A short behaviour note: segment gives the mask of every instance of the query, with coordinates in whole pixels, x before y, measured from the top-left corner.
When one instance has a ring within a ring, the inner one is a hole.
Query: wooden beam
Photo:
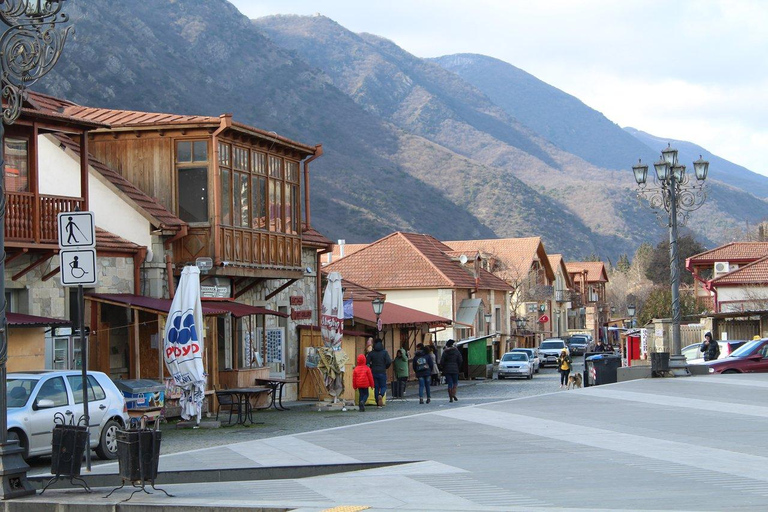
[[[139,330],[139,311],[133,310],[133,330],[134,334],[133,339],[133,361],[134,379],[141,379],[140,364],[140,353]]]
[[[44,255],[36,261],[32,263],[24,269],[19,272],[12,277],[12,280],[15,281],[22,277],[35,268],[43,264],[53,257],[55,253],[51,252],[50,254]]]
[[[6,266],[13,261],[28,252],[28,248],[21,248],[23,249],[19,252],[18,252],[11,254],[6,257],[5,264]]]
[[[255,278],[254,281],[245,287],[241,289],[236,291],[234,294],[234,298],[238,298],[253,288],[260,283],[264,281],[264,279],[260,278]]]
[[[48,280],[55,275],[60,272],[60,267],[56,267],[56,268],[44,276],[42,277],[42,281],[46,281]]]
[[[296,279],[291,279],[267,295],[265,296],[265,300],[268,300],[272,298],[276,295],[284,290],[298,280]]]
[[[161,329],[163,316],[159,314],[157,316],[157,324],[158,328],[157,337],[157,343],[158,357],[159,369],[158,378],[160,382],[164,382],[164,345],[163,341],[164,335],[164,329]]]

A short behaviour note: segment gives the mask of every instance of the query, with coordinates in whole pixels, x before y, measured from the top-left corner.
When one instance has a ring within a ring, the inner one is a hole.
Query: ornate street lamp
[[[484,318],[486,326],[486,335],[490,335],[490,325],[492,318],[492,313],[488,312],[484,314]]]
[[[376,316],[377,338],[381,330],[380,321],[380,317],[382,313],[385,301],[385,298],[378,297],[374,299],[373,298],[372,303],[373,311]]]
[[[0,86],[2,90],[2,121],[0,125],[0,169],[3,173],[0,177],[0,464],[2,479],[2,500],[36,493],[26,478],[27,465],[21,456],[22,450],[15,440],[9,441],[7,434],[7,325],[5,291],[5,257],[4,232],[6,201],[4,179],[4,125],[14,123],[18,117],[29,87],[52,69],[59,59],[65,42],[72,26],[62,30],[57,24],[68,22],[68,16],[60,12],[63,2],[59,0],[0,0],[0,17],[7,27],[0,37]]]
[[[648,166],[639,161],[633,168],[633,173],[639,189],[637,194],[639,199],[648,201],[661,224],[669,228],[671,289],[672,293],[672,332],[670,370],[683,370],[683,374],[689,374],[685,369],[685,359],[681,354],[681,338],[680,331],[681,315],[679,293],[680,278],[678,260],[678,244],[677,227],[686,223],[690,213],[701,207],[706,199],[705,181],[707,176],[709,163],[701,158],[693,162],[694,168],[693,175],[686,173],[686,167],[678,163],[678,151],[669,145],[662,151],[661,160],[654,163],[655,174],[654,186],[648,187],[647,182]]]
[[[526,319],[522,317],[520,317],[515,320],[518,331],[522,331],[525,327]]]

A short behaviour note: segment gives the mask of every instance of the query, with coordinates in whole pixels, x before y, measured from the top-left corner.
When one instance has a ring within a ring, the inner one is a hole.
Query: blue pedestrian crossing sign
[[[61,249],[76,248],[91,248],[95,247],[95,224],[93,211],[76,211],[74,212],[63,212],[58,214],[58,225],[59,245]]]
[[[85,286],[94,286],[97,282],[97,272],[96,249],[92,248],[87,248],[83,249],[68,249],[59,251],[61,284],[66,287],[82,285]]]

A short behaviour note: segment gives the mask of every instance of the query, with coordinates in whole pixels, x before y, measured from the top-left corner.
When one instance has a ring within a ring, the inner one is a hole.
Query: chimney
[[[339,248],[340,258],[344,257],[344,253],[345,239],[338,239],[338,244]]]

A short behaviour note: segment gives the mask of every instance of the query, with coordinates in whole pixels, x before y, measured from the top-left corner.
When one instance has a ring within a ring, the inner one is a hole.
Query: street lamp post
[[[492,313],[488,312],[484,314],[484,318],[486,326],[486,335],[490,335],[490,325],[492,318]]]
[[[372,305],[374,313],[376,317],[377,339],[379,337],[381,330],[381,322],[380,317],[382,313],[385,301],[385,298],[378,297],[372,300]]]
[[[7,431],[7,325],[5,291],[5,255],[4,236],[6,201],[4,180],[4,125],[14,123],[19,116],[28,88],[53,68],[60,56],[67,37],[72,27],[62,30],[57,25],[68,21],[68,16],[60,12],[62,5],[61,0],[0,0],[0,18],[7,27],[0,37],[0,87],[2,91],[2,121],[0,125],[0,169],[3,173],[0,177],[0,475],[2,479],[2,500],[36,493],[26,478],[27,466],[21,455],[22,451],[15,440],[8,440]]]
[[[680,332],[681,314],[679,294],[680,275],[678,260],[678,240],[677,231],[678,225],[684,225],[690,213],[700,208],[706,199],[706,191],[704,185],[707,176],[709,163],[701,158],[693,162],[694,175],[686,174],[686,166],[678,164],[678,151],[669,146],[662,151],[662,158],[654,164],[655,174],[653,188],[646,185],[648,166],[639,161],[633,168],[634,177],[638,185],[638,198],[647,200],[660,221],[669,228],[671,289],[672,295],[672,334],[670,368],[673,372],[685,368],[685,360],[681,353],[681,337]],[[661,214],[662,210],[668,214],[664,219]]]
[[[633,328],[635,323],[635,319],[634,319],[636,311],[635,305],[634,304],[631,304],[627,305],[627,313],[630,318],[630,327]]]

